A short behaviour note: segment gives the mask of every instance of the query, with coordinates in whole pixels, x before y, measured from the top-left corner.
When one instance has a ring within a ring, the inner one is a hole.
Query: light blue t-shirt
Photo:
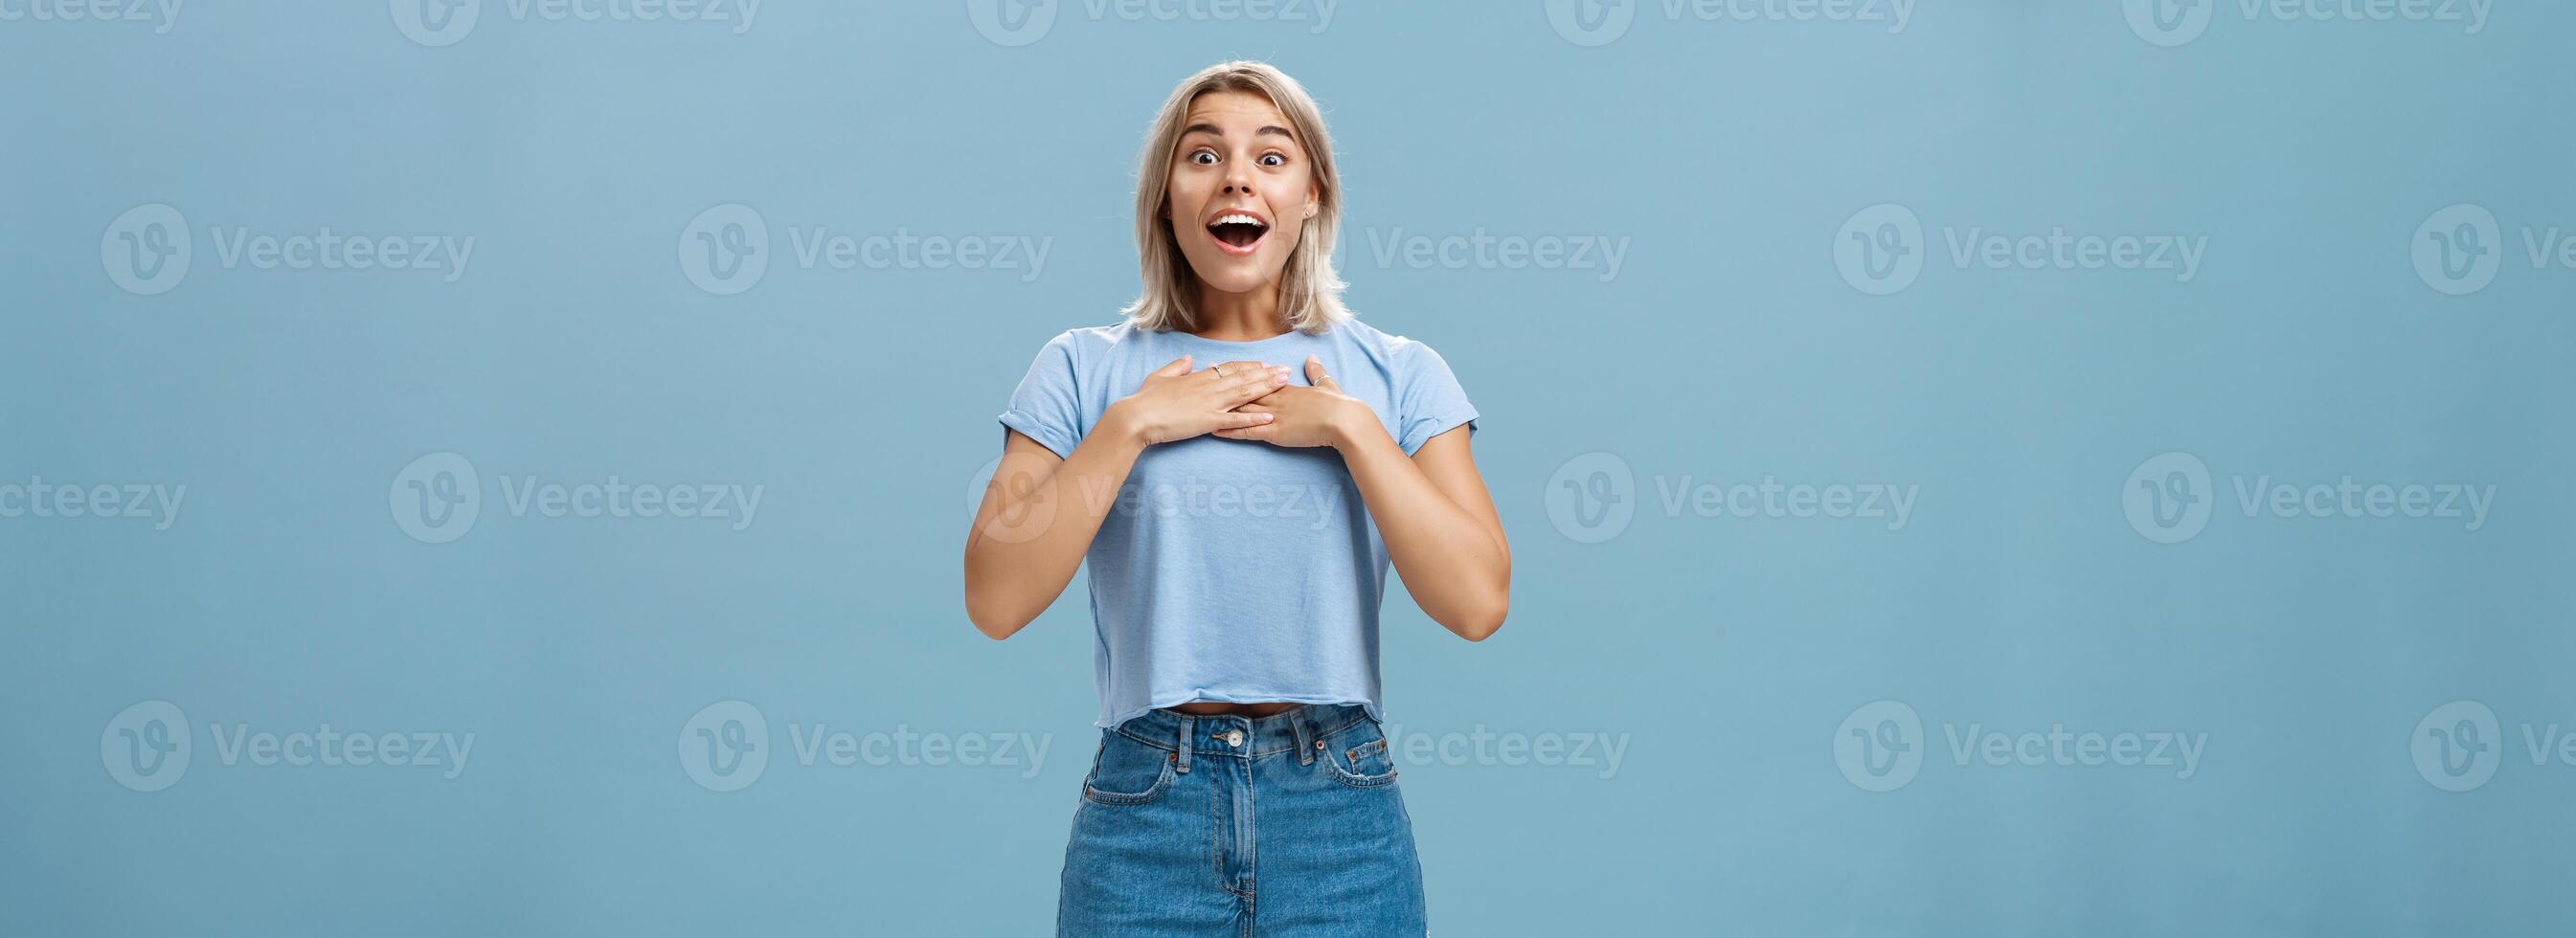
[[[1380,717],[1379,617],[1390,556],[1338,451],[1205,436],[1146,447],[1121,487],[1087,553],[1101,727],[1110,727],[1152,709],[1193,701],[1355,703]],[[1045,344],[999,420],[1062,456],[1069,456],[1110,404],[1135,392],[1148,373],[1187,353],[1193,370],[1244,359],[1291,367],[1291,384],[1309,386],[1303,363],[1313,353],[1345,394],[1367,403],[1408,456],[1437,434],[1472,423],[1478,416],[1444,360],[1425,344],[1347,320],[1318,336],[1295,331],[1247,343],[1213,340],[1181,332],[1145,332],[1128,324],[1068,330]]]

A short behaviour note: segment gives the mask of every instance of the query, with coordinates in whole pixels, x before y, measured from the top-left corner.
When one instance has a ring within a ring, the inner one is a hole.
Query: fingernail
[[[1265,413],[1260,415],[1259,416],[1259,421],[1266,424],[1272,421],[1275,415]]]

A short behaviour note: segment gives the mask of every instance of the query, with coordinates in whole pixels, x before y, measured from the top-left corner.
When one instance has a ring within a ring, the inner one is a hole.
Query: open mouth
[[[1208,224],[1207,228],[1220,247],[1231,254],[1246,255],[1253,253],[1257,244],[1267,233],[1269,226],[1253,215],[1240,212],[1229,212],[1218,216]]]

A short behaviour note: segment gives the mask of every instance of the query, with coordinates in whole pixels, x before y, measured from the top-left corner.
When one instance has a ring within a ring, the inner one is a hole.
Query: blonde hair
[[[1219,92],[1247,92],[1264,96],[1285,116],[1307,157],[1318,198],[1317,214],[1304,220],[1297,246],[1280,273],[1280,309],[1289,326],[1306,333],[1321,333],[1353,316],[1340,299],[1346,285],[1332,267],[1331,254],[1339,230],[1340,189],[1321,109],[1299,83],[1275,67],[1256,61],[1231,61],[1208,67],[1181,82],[1164,104],[1151,127],[1141,152],[1136,193],[1135,225],[1143,285],[1141,295],[1122,311],[1136,328],[1156,331],[1196,329],[1199,279],[1180,252],[1171,220],[1164,215],[1176,142],[1184,130],[1190,105],[1201,95]]]

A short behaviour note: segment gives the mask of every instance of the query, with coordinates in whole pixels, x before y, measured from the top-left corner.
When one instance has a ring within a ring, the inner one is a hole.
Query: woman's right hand
[[[1208,370],[1191,371],[1191,356],[1183,355],[1148,375],[1136,392],[1111,404],[1102,422],[1113,423],[1144,445],[1189,439],[1223,429],[1234,429],[1265,425],[1272,417],[1267,413],[1240,413],[1234,409],[1288,383],[1288,368],[1255,361],[1227,362]]]

